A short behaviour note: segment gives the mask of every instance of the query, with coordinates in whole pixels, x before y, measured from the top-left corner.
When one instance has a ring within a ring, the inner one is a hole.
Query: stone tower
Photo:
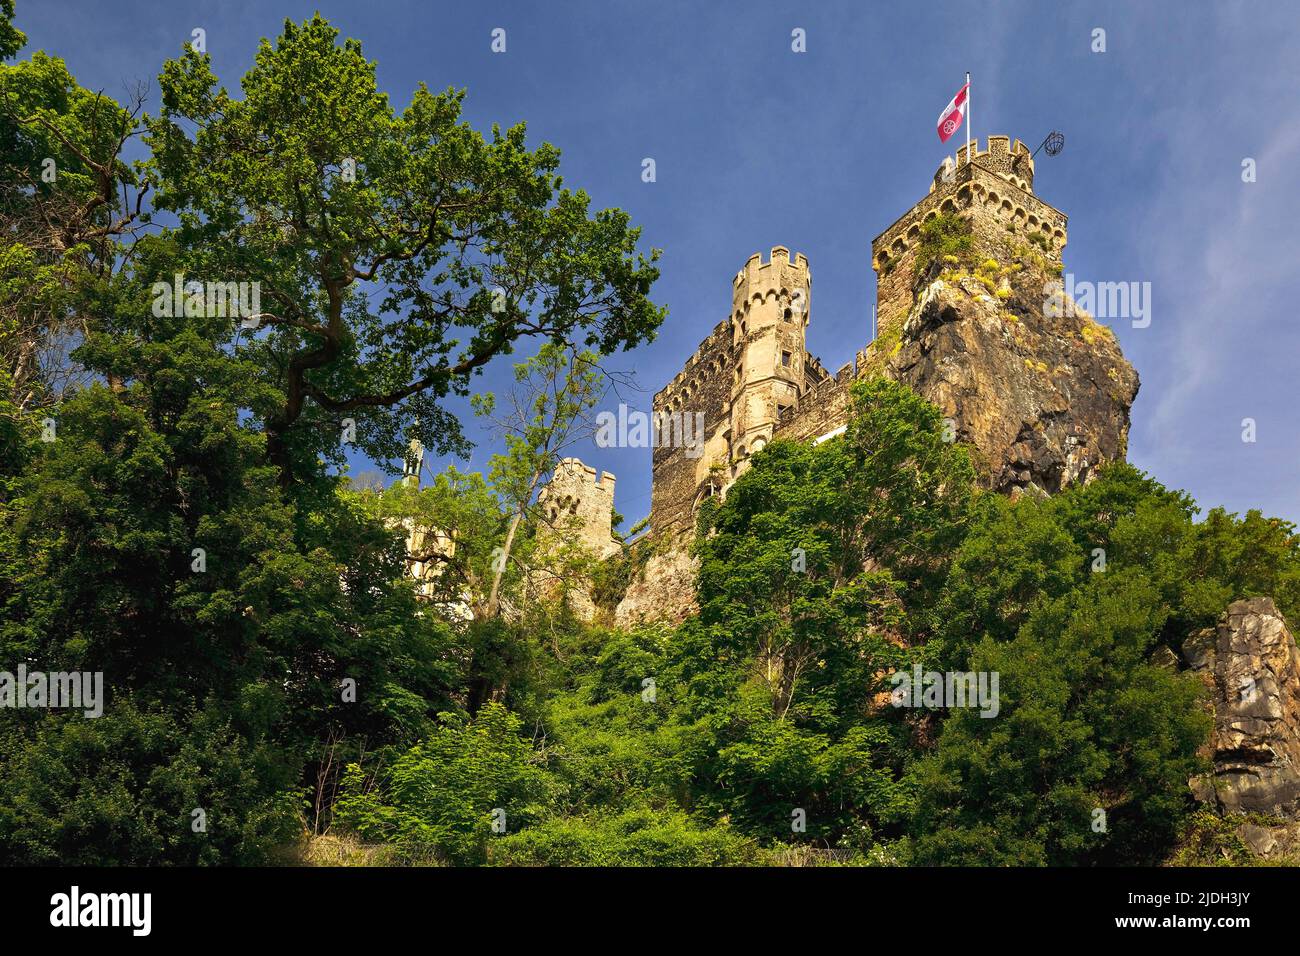
[[[1024,144],[1007,136],[989,136],[984,151],[975,140],[973,161],[964,146],[940,165],[933,178],[927,195],[872,241],[872,264],[877,276],[877,341],[883,345],[895,344],[902,323],[914,303],[914,264],[924,222],[941,215],[959,215],[970,223],[977,253],[1002,260],[1007,239],[1018,237],[1023,243],[1030,235],[1046,257],[1058,262],[1067,237],[1067,215],[1034,196],[1034,162]]]
[[[695,513],[704,498],[722,494],[747,466],[748,457],[768,443],[784,418],[799,406],[800,399],[828,375],[805,348],[805,333],[809,318],[811,276],[806,257],[777,245],[766,260],[756,252],[733,278],[731,310],[687,360],[682,371],[653,397],[655,416],[703,415],[704,441],[694,450],[657,442],[653,455],[651,530],[654,535],[678,536],[693,531]]]
[[[752,255],[733,281],[731,324],[737,355],[733,376],[730,424],[731,479],[746,467],[746,459],[769,442],[782,412],[796,406],[802,393],[805,356],[805,331],[809,318],[811,276],[806,258],[801,254],[792,259],[787,248],[773,247],[768,263],[758,254]]]
[[[598,476],[595,469],[576,458],[566,458],[559,461],[550,480],[539,494],[538,501],[549,523],[564,540],[581,544],[602,560],[619,551],[622,545],[614,538],[612,528],[615,476],[607,471]]]

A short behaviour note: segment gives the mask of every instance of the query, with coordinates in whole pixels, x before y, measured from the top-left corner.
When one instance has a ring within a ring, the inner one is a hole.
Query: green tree
[[[516,389],[510,393],[511,409],[499,414],[491,395],[475,395],[475,407],[482,415],[493,417],[506,442],[506,453],[492,456],[490,481],[511,515],[504,540],[494,560],[493,575],[485,615],[494,618],[500,611],[501,586],[521,526],[527,518],[546,519],[534,506],[543,479],[554,470],[564,450],[594,430],[590,412],[606,392],[605,376],[598,364],[598,355],[549,342],[531,359],[515,366]]]
[[[463,92],[432,93],[420,86],[400,114],[377,88],[374,67],[355,40],[337,43],[337,31],[318,15],[300,25],[287,21],[277,42],[263,41],[235,99],[219,86],[206,57],[190,49],[163,68],[161,115],[149,123],[158,206],[180,215],[178,238],[189,277],[259,282],[264,315],[243,343],[274,386],[253,409],[267,428],[269,453],[286,483],[313,473],[317,456],[339,462],[338,427],[342,416],[355,419],[358,446],[379,461],[399,459],[412,435],[437,453],[466,449],[459,421],[440,401],[450,394],[467,395],[472,377],[526,336],[578,343],[607,355],[651,338],[665,313],[645,298],[658,270],[636,250],[638,232],[619,209],[588,214],[588,196],[562,188],[554,146],[527,149],[523,125],[484,137],[460,119]]]
[[[60,59],[37,50],[27,61],[0,64],[0,381],[12,417],[56,407],[64,392],[84,381],[85,375],[67,355],[78,339],[97,327],[106,284],[124,267],[119,247],[147,226],[150,216],[145,201],[150,185],[121,157],[129,142],[141,133],[143,90],[135,90],[127,107],[79,85]],[[11,58],[25,40],[12,26],[13,3],[0,5],[0,60]]]
[[[675,656],[688,716],[712,729],[714,753],[699,768],[710,800],[761,832],[789,837],[792,808],[806,810],[812,833],[831,839],[861,840],[881,825],[898,825],[910,801],[899,781],[909,731],[897,711],[882,711],[888,673],[909,663],[914,654],[904,648],[906,602],[943,573],[947,552],[962,534],[975,475],[964,450],[944,441],[940,413],[901,384],[877,380],[855,385],[847,434],[815,446],[776,440],[753,457],[751,466],[729,489],[724,504],[701,517],[699,595],[701,615],[681,628]]]
[[[914,777],[920,802],[912,824],[917,862],[925,864],[986,865],[1069,865],[1154,863],[1164,858],[1191,807],[1187,779],[1204,767],[1196,752],[1207,736],[1211,720],[1200,705],[1201,686],[1197,680],[1148,663],[1166,615],[1157,590],[1141,574],[1104,574],[1065,596],[1037,606],[1013,640],[1001,644],[987,637],[971,657],[972,670],[999,674],[999,712],[989,719],[976,710],[954,709],[944,722],[936,750],[921,762]]]

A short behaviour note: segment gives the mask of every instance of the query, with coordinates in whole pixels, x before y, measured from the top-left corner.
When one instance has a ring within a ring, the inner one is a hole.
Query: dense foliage
[[[1124,463],[1051,499],[984,494],[964,449],[947,440],[939,411],[902,386],[876,379],[855,385],[847,432],[817,446],[773,440],[698,521],[698,612],[678,627],[612,628],[608,613],[657,542],[641,542],[597,567],[539,502],[536,493],[600,391],[599,358],[648,339],[664,315],[647,297],[657,271],[622,211],[589,212],[586,195],[562,189],[552,146],[528,147],[522,127],[484,137],[459,119],[462,93],[419,90],[400,113],[376,87],[374,66],[318,16],[263,44],[233,97],[192,48],[163,67],[158,115],[84,91],[55,56],[0,64],[0,376],[0,670],[102,672],[103,716],[43,708],[0,708],[0,858],[12,863],[258,863],[327,834],[387,846],[397,860],[446,864],[745,865],[776,862],[1106,864],[1162,861],[1189,831],[1196,846],[1221,843],[1187,792],[1209,726],[1196,683],[1159,662],[1239,596],[1270,595],[1293,622],[1300,616],[1300,541],[1287,521],[1209,512]],[[538,352],[516,366],[518,414],[485,474],[449,468],[422,484],[349,481],[340,434],[397,474],[413,438],[437,452],[463,452],[466,439],[445,400],[470,393],[479,370],[532,341]],[[260,282],[263,310],[251,324],[204,308],[159,314],[154,283],[179,275]],[[913,671],[997,676],[994,708],[899,698],[896,677]],[[970,240],[943,218],[926,225],[922,240],[935,256],[964,254]],[[0,57],[15,58],[24,41],[0,0]],[[567,597],[584,586],[595,594],[596,624],[582,624]],[[138,136],[148,155],[128,164],[121,153]]]

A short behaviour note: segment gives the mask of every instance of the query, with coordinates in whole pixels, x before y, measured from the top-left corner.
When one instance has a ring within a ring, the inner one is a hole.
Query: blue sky
[[[970,70],[974,135],[1007,134],[1035,145],[1054,127],[1067,136],[1064,153],[1038,163],[1036,192],[1071,217],[1064,265],[1077,280],[1151,282],[1151,325],[1139,330],[1120,320],[1114,330],[1143,382],[1133,413],[1129,460],[1202,503],[1300,519],[1300,422],[1296,366],[1300,358],[1300,255],[1295,233],[1300,217],[1300,123],[1300,17],[1283,3],[849,3],[529,2],[378,0],[179,2],[175,0],[18,0],[17,23],[36,47],[62,56],[82,84],[120,95],[126,83],[149,78],[202,26],[217,74],[234,91],[262,36],[277,36],[284,17],[303,19],[318,9],[377,62],[379,82],[400,108],[418,83],[468,88],[466,118],[480,129],[526,120],[531,141],[558,145],[567,184],[588,190],[595,206],[622,206],[642,228],[645,245],[665,250],[654,299],[671,310],[656,342],[612,363],[637,373],[643,407],[729,309],[731,277],[752,253],[780,244],[808,255],[814,277],[808,345],[830,369],[838,368],[870,339],[874,288],[869,241],[923,195],[946,151],[934,133],[935,117]],[[616,506],[633,522],[649,509],[649,451],[585,447],[577,454],[619,477]],[[482,468],[493,446],[485,434],[470,465]],[[507,30],[507,53],[490,52],[495,27]],[[807,53],[791,52],[791,30],[806,30]],[[1241,442],[1241,421],[1257,421],[1257,442]],[[644,157],[656,160],[657,182],[640,180]],[[1106,30],[1106,53],[1091,52],[1093,29]],[[1242,183],[1242,160],[1256,161],[1257,182]],[[502,382],[508,360],[484,380],[489,389]]]

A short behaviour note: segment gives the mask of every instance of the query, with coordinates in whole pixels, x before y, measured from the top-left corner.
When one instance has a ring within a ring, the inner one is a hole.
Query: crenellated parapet
[[[702,393],[708,390],[711,380],[719,376],[725,376],[729,380],[733,365],[731,359],[734,348],[732,325],[729,320],[720,321],[686,361],[682,370],[663,388],[656,392],[653,398],[653,409],[658,410],[679,411],[690,406],[693,401],[697,404]]]
[[[797,441],[816,439],[834,431],[846,422],[850,389],[865,370],[865,350],[843,365],[834,375],[828,375],[813,385],[804,395],[798,405],[784,410],[779,418],[773,437]]]
[[[985,150],[980,150],[978,139],[972,142],[975,165],[999,176],[1028,193],[1033,193],[1034,162],[1029,149],[1018,139],[1013,142],[1009,136],[995,135],[987,137]],[[931,186],[931,192],[945,183],[952,172],[969,163],[968,146],[964,144],[957,151],[955,160],[951,157],[946,158],[938,167]]]
[[[772,247],[769,259],[764,261],[760,253],[753,254],[742,269],[738,271],[733,281],[733,318],[741,318],[736,313],[745,311],[754,303],[766,302],[773,297],[791,299],[797,292],[808,293],[811,282],[811,274],[806,257],[800,253],[792,258],[789,250],[783,246]]]

